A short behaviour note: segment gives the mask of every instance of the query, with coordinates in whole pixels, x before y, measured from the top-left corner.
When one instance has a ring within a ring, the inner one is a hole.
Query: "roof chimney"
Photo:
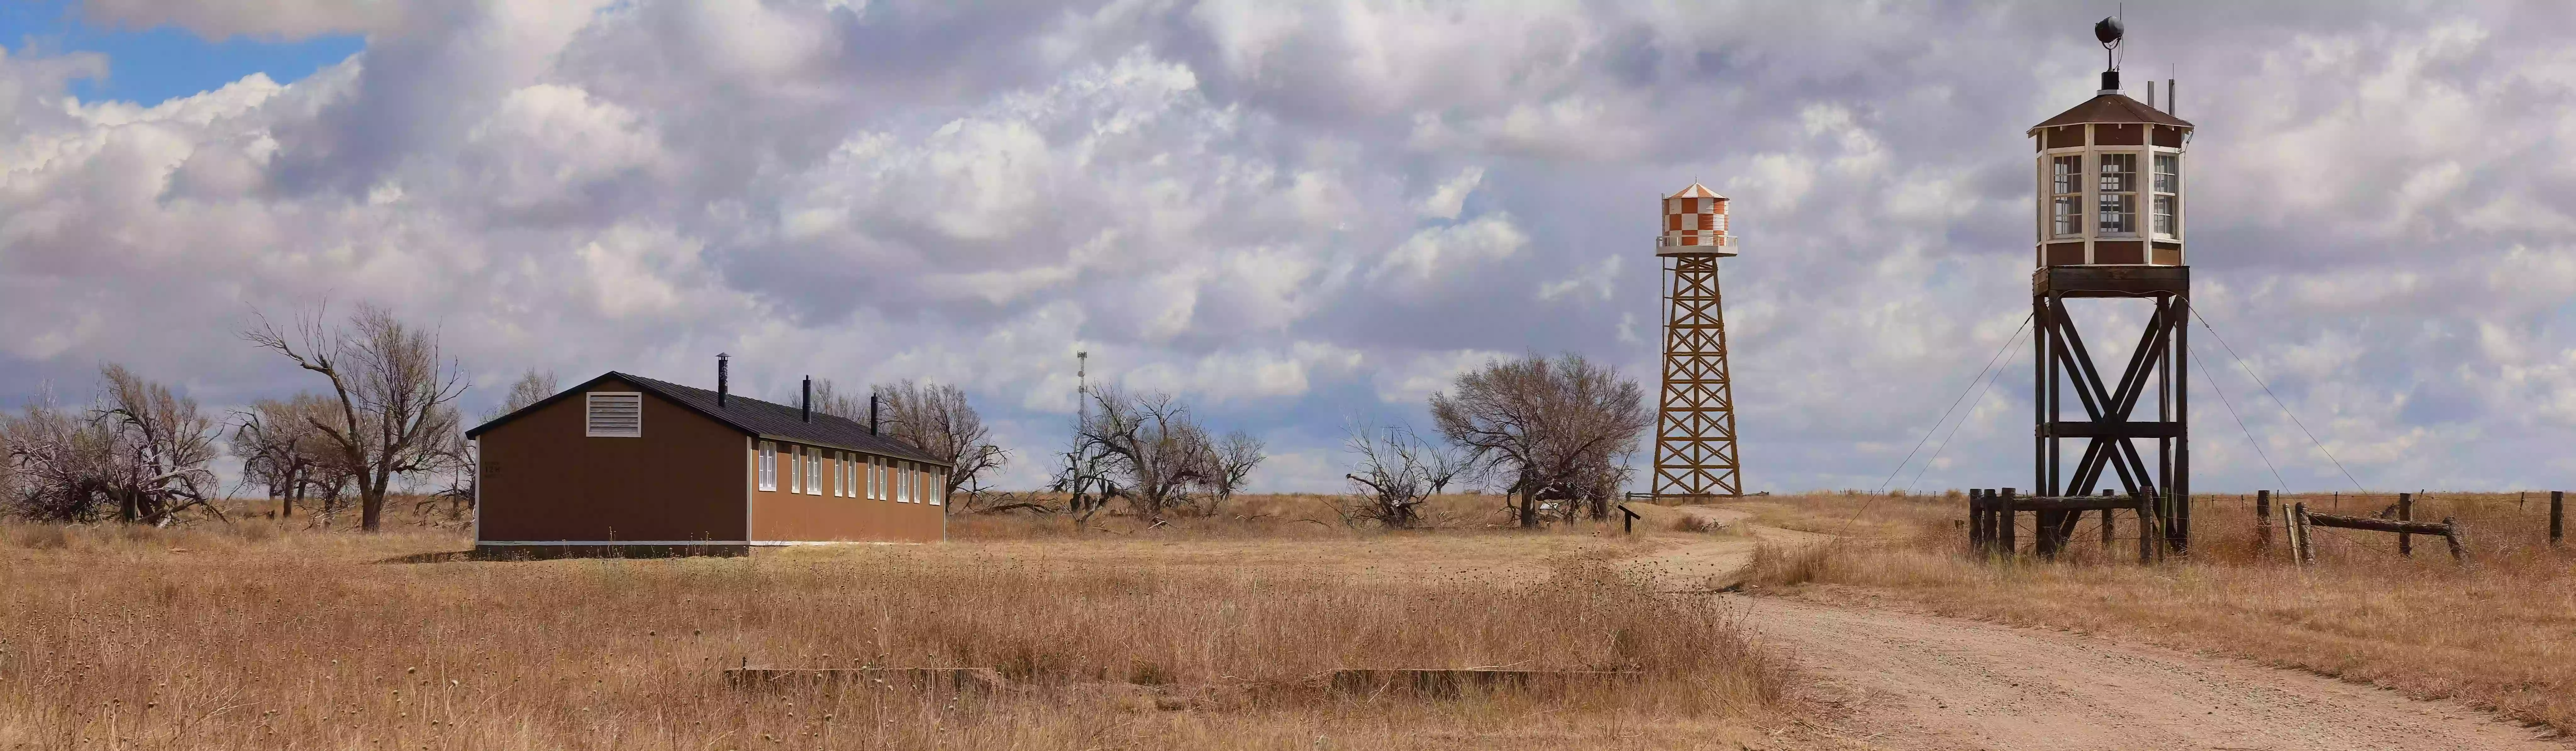
[[[721,408],[729,405],[729,354],[719,352],[718,358],[718,380],[717,387],[718,403]]]
[[[870,435],[877,435],[879,431],[879,397],[872,389],[869,404],[869,427]]]
[[[803,379],[802,396],[800,403],[800,421],[811,422],[812,401],[813,381],[810,374]]]

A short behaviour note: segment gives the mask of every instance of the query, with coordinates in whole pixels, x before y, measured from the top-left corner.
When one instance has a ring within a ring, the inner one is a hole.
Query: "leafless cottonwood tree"
[[[1490,360],[1483,368],[1459,375],[1448,393],[1431,395],[1430,408],[1440,432],[1468,454],[1468,469],[1485,480],[1503,484],[1523,527],[1537,526],[1542,503],[1555,502],[1562,514],[1577,504],[1587,505],[1595,519],[1606,517],[1609,501],[1627,477],[1626,457],[1633,455],[1641,434],[1653,420],[1637,381],[1621,377],[1615,369],[1569,353],[1553,360],[1533,355],[1506,362]]]
[[[1065,494],[1067,498],[1061,511],[1073,517],[1077,528],[1088,523],[1089,519],[1112,500],[1127,497],[1114,474],[1116,458],[1096,442],[1088,440],[1078,429],[1071,445],[1059,455],[1060,462],[1048,488],[1049,492]],[[992,510],[999,510],[1011,504],[1004,504]]]
[[[406,325],[382,308],[362,304],[344,325],[330,325],[321,309],[297,320],[291,336],[262,316],[259,328],[244,333],[244,338],[328,379],[339,408],[336,416],[311,422],[356,470],[362,528],[371,532],[381,530],[383,506],[395,478],[437,469],[451,448],[461,422],[454,404],[468,386],[461,367],[443,361],[436,333]]]
[[[877,386],[871,391],[881,403],[884,432],[953,467],[944,480],[944,498],[956,499],[958,489],[973,486],[1008,462],[1008,452],[992,443],[990,432],[962,389],[951,385],[926,383],[908,379],[893,384]]]
[[[483,415],[482,420],[487,421],[515,412],[552,396],[561,390],[558,379],[552,371],[542,371],[530,368],[514,381],[505,394],[504,401]]]
[[[1457,455],[1420,438],[1411,429],[1392,425],[1374,431],[1355,424],[1348,428],[1344,448],[1357,457],[1355,472],[1346,474],[1353,491],[1338,508],[1346,525],[1374,524],[1386,528],[1410,528],[1423,522],[1420,503],[1441,492],[1463,467]]]
[[[1137,396],[1113,387],[1094,387],[1089,393],[1095,408],[1077,431],[1077,455],[1088,448],[1106,456],[1109,471],[1124,482],[1121,490],[1140,516],[1158,521],[1175,508],[1194,508],[1198,493],[1214,485],[1220,466],[1216,446],[1185,405],[1166,393]]]
[[[193,399],[176,396],[166,385],[150,382],[115,364],[101,368],[102,397],[94,407],[78,412],[31,404],[21,416],[0,419],[0,456],[5,456],[13,492],[7,499],[10,513],[45,521],[88,522],[111,518],[130,523],[166,525],[193,508],[221,516],[208,499],[217,479],[207,465],[219,454],[217,422],[201,413]]]
[[[1205,452],[1210,465],[1205,471],[1206,501],[1202,513],[1213,516],[1222,502],[1228,500],[1246,484],[1252,471],[1266,459],[1266,442],[1244,431],[1233,431]]]
[[[288,400],[261,399],[245,410],[235,411],[230,453],[243,460],[243,483],[265,487],[269,497],[280,500],[280,517],[292,518],[297,505],[308,503],[325,519],[338,511],[343,497],[357,476],[353,468],[315,425],[332,417],[338,407],[329,400],[311,393],[299,393]]]
[[[815,378],[813,390],[813,407],[818,413],[840,417],[864,425],[870,424],[871,419],[868,400],[869,392],[845,391],[839,389],[834,381],[828,378]]]

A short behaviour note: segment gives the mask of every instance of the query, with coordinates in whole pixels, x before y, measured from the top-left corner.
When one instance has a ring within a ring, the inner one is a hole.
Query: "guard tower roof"
[[[2035,134],[2042,129],[2059,126],[2092,123],[2143,123],[2192,129],[2192,124],[2119,93],[2104,93],[2031,127],[2027,134]]]

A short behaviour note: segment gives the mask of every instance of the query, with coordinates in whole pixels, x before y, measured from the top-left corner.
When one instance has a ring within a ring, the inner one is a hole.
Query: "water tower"
[[[2167,545],[2178,551],[2188,544],[2190,510],[2186,368],[2190,275],[2185,246],[2185,150],[2193,125],[2153,106],[2153,83],[2148,84],[2148,104],[2122,94],[2116,57],[2122,30],[2116,19],[2104,19],[2094,30],[2111,57],[2096,96],[2027,130],[2035,149],[2035,232],[2032,301],[2035,330],[2035,482],[2040,496],[2078,496],[2113,487],[2159,500],[2155,511]],[[2070,313],[2078,300],[2145,301],[2153,306],[2134,348],[2118,372],[2097,367]],[[2041,512],[2037,540],[2043,555],[2062,547],[2084,511]],[[2082,445],[2071,466],[2066,463],[2069,441]],[[2075,406],[2063,403],[2068,390],[2077,398]]]
[[[1666,280],[1661,400],[1657,423],[1652,490],[1657,501],[1690,502],[1741,495],[1735,423],[1720,291],[1717,258],[1737,255],[1735,239],[1729,234],[1728,199],[1696,183],[1661,200],[1664,226],[1656,246]]]

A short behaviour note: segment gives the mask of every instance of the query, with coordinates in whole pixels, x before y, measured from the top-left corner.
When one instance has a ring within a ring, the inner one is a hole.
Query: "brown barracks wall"
[[[607,378],[584,391],[643,391],[641,438],[585,438],[585,399],[576,393],[479,435],[483,465],[477,532],[477,542],[531,542],[535,541],[652,543],[744,541],[747,472],[744,433],[621,381]]]
[[[753,542],[885,541],[890,542],[936,542],[944,539],[944,508],[923,503],[910,503],[854,497],[836,497],[831,494],[833,468],[827,463],[823,476],[825,491],[820,494],[790,492],[795,487],[784,474],[797,445],[779,443],[781,478],[777,491],[753,490]]]

